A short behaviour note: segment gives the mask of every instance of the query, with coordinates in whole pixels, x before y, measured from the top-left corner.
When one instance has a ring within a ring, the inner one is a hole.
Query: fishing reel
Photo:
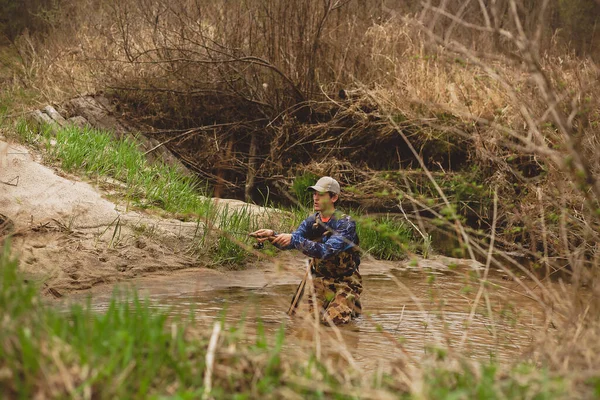
[[[258,241],[252,245],[252,248],[256,250],[260,250],[264,249],[264,243],[259,241]],[[249,236],[254,238],[258,240],[259,238],[259,237],[253,234],[249,234]]]
[[[258,241],[252,245],[253,249],[257,250],[261,250],[264,249],[264,242]],[[261,238],[255,235],[251,234],[250,235],[250,236],[256,238],[257,240]],[[269,237],[269,240],[274,237],[278,235],[276,234],[271,237]]]

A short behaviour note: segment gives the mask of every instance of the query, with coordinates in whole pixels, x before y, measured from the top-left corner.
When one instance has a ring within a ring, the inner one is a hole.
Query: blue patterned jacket
[[[328,264],[337,264],[337,274],[342,273],[339,269],[347,269],[348,274],[358,269],[360,262],[360,254],[358,250],[359,240],[356,230],[356,223],[348,216],[336,211],[327,223],[322,221],[318,212],[305,219],[293,233],[290,245],[282,249],[298,249],[304,254],[314,259],[320,264],[321,260]],[[345,268],[340,263],[347,264]],[[335,265],[331,265],[330,269]]]

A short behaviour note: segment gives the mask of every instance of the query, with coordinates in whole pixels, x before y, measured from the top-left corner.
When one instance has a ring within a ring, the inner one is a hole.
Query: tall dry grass
[[[599,170],[597,133],[600,99],[593,94],[598,91],[600,71],[594,63],[565,55],[559,56],[542,52],[539,34],[527,35],[515,1],[511,0],[508,4],[515,30],[509,31],[494,27],[489,22],[476,25],[436,8],[429,8],[442,20],[447,18],[475,31],[481,31],[501,37],[506,43],[494,54],[482,54],[466,40],[449,40],[423,21],[421,32],[428,36],[431,46],[439,46],[435,52],[429,52],[429,59],[412,69],[398,68],[392,76],[400,78],[387,82],[393,88],[381,88],[371,95],[389,115],[398,110],[410,109],[409,103],[423,104],[430,109],[444,110],[459,118],[460,122],[474,124],[475,129],[458,133],[471,135],[476,149],[471,162],[480,164],[491,163],[495,169],[488,182],[500,202],[513,207],[503,209],[504,216],[495,215],[487,242],[474,241],[469,244],[469,238],[459,220],[452,221],[459,237],[463,237],[468,247],[486,257],[486,266],[494,265],[504,269],[504,262],[493,254],[497,222],[504,220],[504,230],[520,220],[529,237],[528,249],[534,261],[534,268],[543,270],[538,285],[542,289],[540,301],[546,308],[550,328],[540,339],[536,355],[567,375],[573,375],[582,382],[596,379],[600,362],[593,342],[598,333],[598,297],[600,286],[598,279],[598,249],[600,185],[597,178]],[[543,172],[529,177],[510,164],[510,159],[531,158]],[[510,185],[518,186],[520,202],[514,202]],[[557,278],[561,284],[557,288],[547,283]],[[379,33],[385,44],[390,35]],[[390,65],[402,65],[398,60],[391,59]],[[544,24],[544,15],[540,14],[539,24]],[[424,115],[412,115],[417,119]]]
[[[105,89],[109,87],[140,91],[148,97],[159,93],[171,95],[170,102],[184,93],[197,101],[208,94],[227,96],[245,101],[247,107],[255,107],[272,118],[289,107],[301,107],[299,103],[324,99],[321,90],[334,93],[356,81],[387,85],[387,79],[401,67],[410,67],[414,57],[433,56],[436,50],[426,46],[415,30],[402,20],[407,12],[418,13],[423,27],[440,36],[443,41],[462,40],[471,48],[482,52],[494,50],[495,41],[512,50],[510,42],[490,32],[468,28],[474,24],[490,20],[492,25],[505,30],[517,29],[506,0],[495,6],[489,6],[484,15],[478,2],[443,1],[438,4],[430,2],[424,7],[401,2],[312,0],[289,3],[277,0],[261,1],[249,0],[239,3],[178,0],[115,1],[105,0],[94,2],[61,2],[61,8],[54,11],[49,22],[55,29],[40,41],[24,35],[16,42],[27,70],[22,72],[56,99],[66,90],[78,92]],[[525,8],[518,11],[526,21],[525,29],[533,34],[538,18],[536,11]],[[540,34],[543,47],[551,51],[559,39],[545,28]],[[72,84],[58,88],[54,83],[59,79]],[[420,68],[426,65],[416,62]]]

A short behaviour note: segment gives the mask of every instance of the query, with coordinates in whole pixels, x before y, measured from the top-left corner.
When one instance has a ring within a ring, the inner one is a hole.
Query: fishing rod
[[[222,229],[218,227],[210,227],[212,228],[208,228],[208,230],[213,231],[217,231],[225,234],[226,235],[232,235],[249,236],[254,238],[258,240],[258,237],[247,232],[245,232],[233,230]],[[252,245],[253,249],[260,250],[264,249],[264,243],[262,242],[257,242]],[[274,237],[276,236],[271,236]]]
[[[304,294],[306,283],[311,269],[309,260],[307,260],[306,264],[306,269],[305,274],[303,278],[298,286],[292,299],[292,301],[288,310],[287,313],[290,317],[294,315],[299,304]]]

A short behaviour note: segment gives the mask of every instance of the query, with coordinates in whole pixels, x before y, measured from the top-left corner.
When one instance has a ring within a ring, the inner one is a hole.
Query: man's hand
[[[291,234],[278,234],[278,235],[273,238],[275,239],[270,240],[272,244],[277,245],[281,247],[285,247],[289,246],[291,242],[292,236]]]
[[[262,243],[266,241],[274,238],[274,231],[270,229],[260,229],[256,231],[249,234],[249,236],[254,237],[256,238],[259,243]]]

